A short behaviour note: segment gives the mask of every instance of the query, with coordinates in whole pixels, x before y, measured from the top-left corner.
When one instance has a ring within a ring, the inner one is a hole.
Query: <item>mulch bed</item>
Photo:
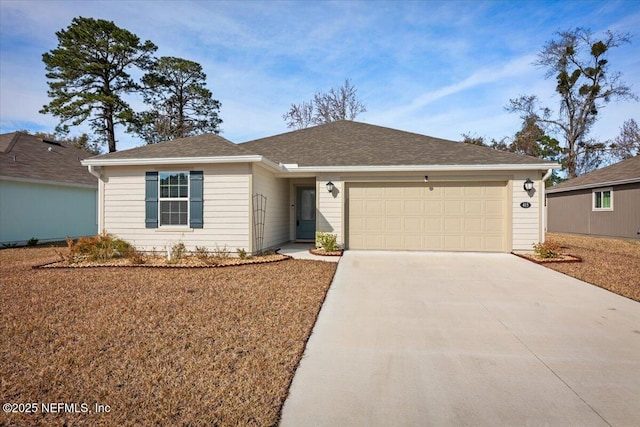
[[[562,263],[571,263],[582,262],[581,258],[573,255],[567,254],[563,254],[555,258],[542,258],[538,256],[534,253],[524,252],[512,252],[512,254],[517,256],[539,264]]]
[[[3,403],[36,403],[37,414],[0,412],[0,426],[72,425],[77,426],[192,425],[243,426],[247,425],[276,426],[293,376],[336,269],[336,263],[298,260],[216,269],[41,268],[32,270],[31,265],[55,261],[59,257],[51,247],[0,250],[0,396]],[[60,402],[57,413],[43,413],[42,403]],[[109,412],[97,413],[95,404],[110,408]]]
[[[178,268],[218,268],[244,265],[272,263],[291,259],[290,256],[282,254],[273,254],[242,259],[234,257],[228,258],[217,263],[208,263],[194,256],[186,257],[176,262],[168,262],[166,257],[162,256],[145,256],[144,263],[133,264],[130,259],[120,258],[112,259],[106,262],[86,261],[71,263],[61,260],[34,265],[33,269],[46,268],[110,268],[114,267],[125,268],[167,268],[171,269]]]
[[[342,256],[343,254],[343,250],[331,251],[326,251],[322,249],[313,249],[313,248],[308,251],[312,254],[319,256]]]
[[[544,266],[608,290],[636,301],[640,301],[640,241],[636,240],[605,238],[554,233],[547,233],[546,238],[556,242],[562,246],[566,252],[582,259],[582,263],[549,263]]]

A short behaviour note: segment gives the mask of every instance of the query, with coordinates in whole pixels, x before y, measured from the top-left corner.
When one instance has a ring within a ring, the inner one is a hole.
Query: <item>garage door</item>
[[[348,186],[347,202],[348,216],[348,249],[420,250],[468,251],[506,251],[506,182],[488,183],[355,183]]]

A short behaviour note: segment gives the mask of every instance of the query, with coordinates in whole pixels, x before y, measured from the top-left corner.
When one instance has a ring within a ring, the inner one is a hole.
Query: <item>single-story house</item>
[[[97,223],[97,196],[98,180],[79,162],[93,154],[69,145],[43,139],[20,132],[15,132],[0,135],[0,243],[7,245],[16,244],[21,245],[34,238],[41,242],[64,240],[67,236],[73,238],[96,234],[98,230]]]
[[[290,241],[314,241],[316,231],[334,233],[346,249],[474,251],[508,252],[514,250],[531,250],[533,244],[544,239],[544,181],[558,165],[540,159],[353,121],[340,121],[238,144],[211,133],[98,156],[82,161],[99,180],[99,228],[129,241],[142,250],[163,250],[180,241],[192,250],[195,246],[239,248],[254,252]]]
[[[640,155],[569,180],[547,189],[548,232],[570,233],[636,239],[640,239]]]

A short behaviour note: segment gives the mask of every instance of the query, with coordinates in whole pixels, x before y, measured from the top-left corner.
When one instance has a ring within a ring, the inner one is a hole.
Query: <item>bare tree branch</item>
[[[527,95],[512,99],[506,109],[510,112],[520,113],[521,117],[536,117],[537,123],[545,129],[558,134],[565,142],[567,153],[566,165],[569,177],[575,177],[581,171],[586,170],[599,163],[602,155],[595,152],[606,150],[606,146],[590,140],[588,136],[593,125],[598,120],[598,113],[605,105],[614,100],[639,100],[631,88],[622,82],[620,73],[609,71],[609,64],[606,56],[611,49],[630,42],[630,35],[607,31],[601,40],[595,40],[591,31],[583,28],[556,33],[560,38],[549,41],[543,48],[534,64],[547,69],[546,78],[556,76],[556,93],[561,97],[558,112],[555,117],[549,107],[539,107],[536,95]]]
[[[354,120],[358,115],[367,111],[365,105],[357,97],[357,89],[346,79],[344,85],[338,89],[332,88],[326,93],[317,92],[314,96],[312,100],[303,102],[299,104],[292,104],[290,110],[282,116],[289,128],[303,129],[310,126],[328,123],[341,120]]]

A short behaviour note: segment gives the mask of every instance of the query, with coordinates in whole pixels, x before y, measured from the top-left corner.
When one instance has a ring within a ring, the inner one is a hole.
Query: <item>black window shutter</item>
[[[145,228],[158,228],[158,172],[146,172],[145,202]]]
[[[190,228],[203,228],[203,171],[191,171],[190,174]]]

